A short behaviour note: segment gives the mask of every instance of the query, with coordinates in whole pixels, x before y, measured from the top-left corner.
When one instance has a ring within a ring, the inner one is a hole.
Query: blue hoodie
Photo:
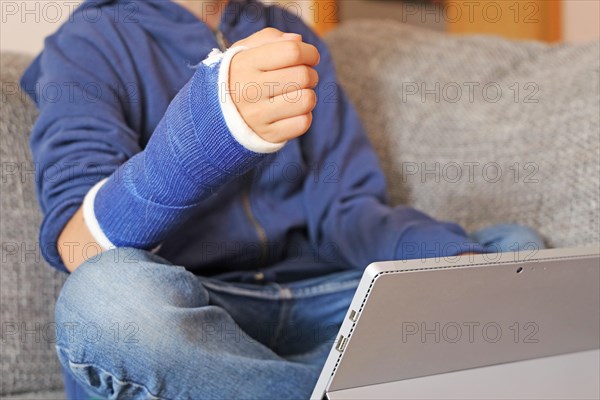
[[[331,56],[324,43],[296,16],[278,7],[266,6],[253,0],[231,0],[225,9],[219,28],[227,43],[233,43],[267,27],[301,34],[304,41],[317,46],[321,54],[321,62],[316,68],[320,77],[312,126],[306,134],[287,143],[282,150],[269,155],[247,174],[226,184],[199,205],[190,218],[182,223],[162,244],[158,255],[195,273],[240,282],[287,282],[348,269],[363,269],[372,261],[447,256],[483,249],[470,240],[459,225],[435,220],[425,214],[407,206],[390,207],[387,203],[386,182],[376,156],[354,109],[337,81]],[[45,258],[53,267],[67,271],[57,252],[56,242],[61,230],[81,205],[85,195],[94,184],[114,173],[120,165],[144,149],[171,101],[194,73],[190,66],[200,63],[219,42],[209,27],[180,5],[165,0],[125,1],[94,0],[82,4],[56,33],[46,39],[44,50],[22,76],[21,85],[41,110],[30,140],[36,168],[36,189],[44,217],[40,232],[40,247]]]

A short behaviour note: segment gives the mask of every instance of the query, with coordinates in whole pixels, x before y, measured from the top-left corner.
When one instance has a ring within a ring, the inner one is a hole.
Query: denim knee
[[[69,276],[62,289],[56,305],[55,316],[57,331],[56,345],[60,361],[78,380],[104,394],[99,387],[130,373],[124,369],[129,368],[128,359],[139,360],[142,364],[151,347],[164,340],[161,335],[172,321],[168,311],[183,307],[201,307],[208,304],[208,293],[193,274],[181,267],[174,266],[156,256],[140,250],[122,248],[104,252],[99,256],[85,262]],[[112,375],[111,379],[102,379],[103,375]]]
[[[82,309],[84,305],[91,309],[101,307],[106,311],[110,311],[112,305],[133,301],[139,303],[140,307],[157,302],[185,307],[208,303],[208,294],[193,274],[182,267],[173,265],[161,258],[146,251],[129,248],[117,248],[103,253],[86,261],[69,276],[62,289],[57,304],[57,312],[70,309],[73,303],[79,304],[77,308]]]

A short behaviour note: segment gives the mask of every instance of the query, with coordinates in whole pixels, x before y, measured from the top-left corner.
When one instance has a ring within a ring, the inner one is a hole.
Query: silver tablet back
[[[313,394],[313,398],[320,398],[326,393],[467,369],[598,348],[600,344],[600,247],[558,249],[452,258],[373,263],[366,270]]]

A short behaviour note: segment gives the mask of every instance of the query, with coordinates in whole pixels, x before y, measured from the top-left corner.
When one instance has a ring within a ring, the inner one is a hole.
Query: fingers
[[[255,48],[263,45],[280,41],[302,41],[302,36],[298,34],[292,33],[285,33],[274,28],[266,28],[246,38],[235,43],[234,46],[244,46],[250,48]]]
[[[291,40],[285,40],[277,42],[272,42],[250,50],[240,53],[240,55],[246,53],[245,56],[250,58],[253,65],[260,70],[265,71],[271,71],[298,65],[316,66],[320,60],[320,55],[316,47],[310,44],[299,41]]]
[[[287,34],[272,28],[267,28],[235,44],[248,47],[248,49],[235,54],[230,64],[229,85],[243,95],[235,96],[233,100],[240,114],[250,128],[265,140],[276,143],[293,139],[307,132],[312,122],[313,117],[312,113],[318,101],[314,90],[320,79],[314,67],[320,62],[320,54],[315,46],[302,42],[302,36],[295,34]]]
[[[292,139],[302,135],[307,132],[311,125],[313,117],[312,113],[309,113],[277,121],[269,125],[265,130],[262,136],[265,140],[276,143]]]
[[[271,98],[295,91],[301,89],[311,89],[317,87],[319,80],[319,76],[316,70],[310,67],[302,65],[285,68],[275,71],[266,72],[261,77],[264,81],[264,86],[269,88],[268,96]]]
[[[316,106],[317,100],[314,90],[310,89],[303,89],[272,98],[265,103],[265,114],[269,116],[266,121],[268,126],[278,121],[311,113]]]

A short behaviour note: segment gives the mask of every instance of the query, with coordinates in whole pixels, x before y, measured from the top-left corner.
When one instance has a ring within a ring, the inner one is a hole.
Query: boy
[[[56,304],[57,349],[62,365],[90,394],[113,398],[308,398],[363,269],[372,261],[477,253],[540,242],[535,233],[514,226],[494,227],[469,238],[459,225],[436,221],[413,208],[386,206],[385,180],[354,110],[336,80],[331,58],[323,42],[293,14],[249,0],[163,1],[120,2],[107,0],[88,2],[76,10],[68,23],[46,41],[46,48],[25,73],[21,85],[33,95],[41,113],[32,133],[31,146],[41,176],[50,169],[61,171],[50,179],[37,179],[37,189],[44,216],[39,238],[44,256],[55,267],[71,273]],[[64,90],[61,96],[48,96],[45,89],[54,85]]]

